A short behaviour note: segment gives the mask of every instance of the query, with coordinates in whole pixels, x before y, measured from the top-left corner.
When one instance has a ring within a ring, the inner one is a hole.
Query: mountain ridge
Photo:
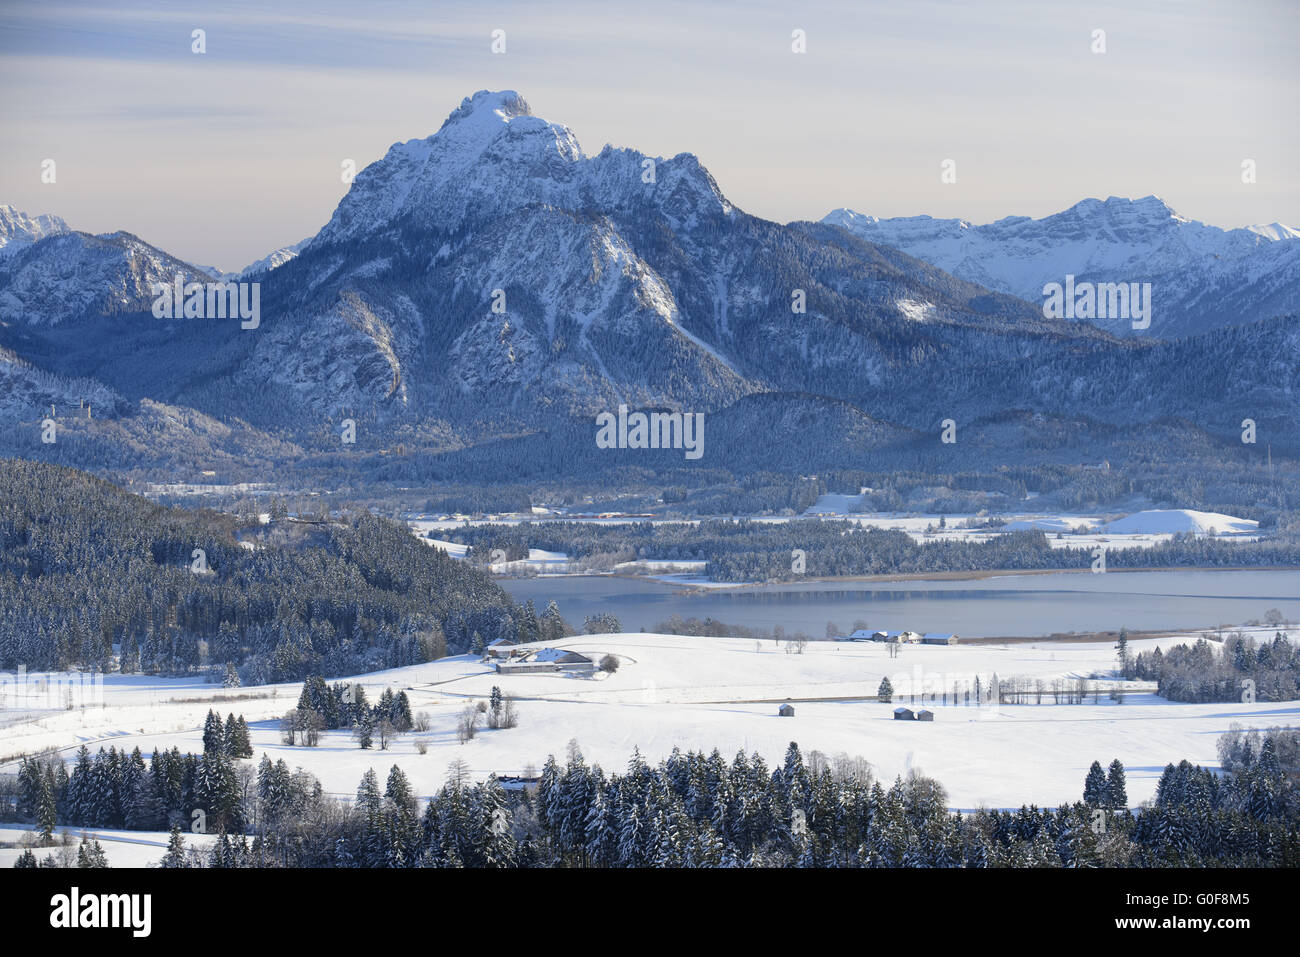
[[[236,274],[261,283],[263,318],[254,332],[227,321],[156,320],[149,314],[150,284],[175,278],[204,283],[218,278],[124,232],[95,236],[70,230],[36,238],[0,261],[0,359],[27,383],[4,416],[31,422],[40,402],[98,385],[113,396],[106,409],[140,434],[169,421],[168,449],[184,450],[186,428],[210,457],[229,423],[248,449],[287,461],[337,452],[342,420],[361,422],[368,449],[401,442],[437,456],[513,436],[583,433],[595,414],[621,405],[718,414],[717,448],[752,464],[743,435],[765,421],[779,428],[819,429],[808,410],[820,403],[829,436],[851,436],[857,450],[937,433],[940,420],[976,421],[1029,407],[1068,417],[1086,394],[1115,422],[1135,419],[1109,392],[1154,396],[1138,412],[1154,420],[1195,410],[1194,426],[1223,436],[1237,426],[1211,420],[1192,379],[1167,367],[1168,356],[1210,363],[1205,350],[1117,336],[1089,323],[1046,318],[1036,303],[989,287],[836,222],[774,223],[738,209],[692,153],[666,159],[608,145],[590,157],[567,127],[535,117],[518,93],[481,91],[464,100],[433,135],[396,144],[362,170],[319,233]],[[1193,224],[1152,196],[1140,201],[1084,201],[1055,229],[1106,219],[1113,234]],[[1237,349],[1288,347],[1294,315],[1215,339],[1232,354],[1219,366],[1244,371]],[[1283,385],[1257,390],[1260,421],[1282,420],[1296,408],[1297,392]],[[1026,217],[1007,217],[1002,230],[1042,229]],[[1291,241],[1252,234],[1255,245],[1280,247]],[[931,232],[944,222],[923,217],[906,221]],[[1274,371],[1285,379],[1296,372],[1285,362]],[[865,417],[844,416],[844,403]]]
[[[1073,275],[1077,282],[1151,282],[1157,296],[1150,335],[1174,338],[1300,310],[1300,230],[1279,223],[1263,226],[1222,229],[1182,216],[1154,195],[1135,200],[1112,196],[1105,200],[1086,198],[1065,210],[1039,219],[1012,215],[981,226],[959,219],[937,219],[927,216],[882,219],[839,208],[820,221],[842,227],[867,240],[893,246],[967,280],[1034,302],[1041,302],[1045,285]],[[1134,334],[1128,322],[1097,319],[1094,323],[1118,335]]]

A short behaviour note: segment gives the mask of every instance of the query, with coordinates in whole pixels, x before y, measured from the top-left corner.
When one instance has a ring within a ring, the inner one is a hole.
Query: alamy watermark
[[[1050,282],[1043,286],[1044,303],[1043,316],[1050,319],[1131,319],[1134,331],[1148,329],[1151,322],[1151,283],[1109,283],[1075,282],[1075,276],[1067,273],[1064,283]]]
[[[51,911],[49,921],[51,927],[57,929],[105,928],[114,929],[129,929],[135,938],[150,937],[152,897],[149,893],[81,893],[79,886],[72,886],[67,894],[55,894],[50,899]]]
[[[151,287],[155,297],[152,309],[153,316],[160,319],[203,318],[214,319],[241,318],[241,328],[247,330],[256,329],[260,324],[260,283],[234,282],[184,282],[179,274],[173,283],[153,283]]]
[[[617,415],[608,411],[599,413],[595,419],[597,427],[596,444],[600,449],[684,449],[686,459],[694,460],[702,457],[704,441],[704,414],[675,412],[629,412],[626,404],[620,404]]]
[[[0,672],[0,712],[6,709],[27,710],[67,710],[104,705],[103,672],[39,672],[28,675],[25,666],[19,666],[16,672]]]

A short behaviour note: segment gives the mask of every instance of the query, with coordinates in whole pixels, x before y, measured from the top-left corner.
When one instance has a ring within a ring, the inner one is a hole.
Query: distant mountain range
[[[1117,198],[1084,200],[1067,210],[1045,218],[1009,217],[980,227],[958,219],[934,219],[927,216],[881,219],[838,208],[821,221],[843,227],[869,242],[892,246],[969,281],[1041,304],[1046,283],[1062,283],[1069,273],[1079,282],[1152,283],[1153,292],[1152,322],[1143,335],[1174,338],[1300,311],[1300,230],[1279,223],[1226,230],[1182,217],[1154,195],[1136,200]],[[1133,333],[1130,322],[1095,319],[1093,323],[1119,336]]]
[[[619,406],[711,412],[707,465],[796,469],[843,454],[858,463],[933,442],[943,419],[982,424],[981,461],[1020,461],[1036,441],[1022,414],[1105,429],[1174,418],[1199,435],[1229,437],[1247,413],[1266,429],[1293,421],[1300,401],[1300,324],[1294,314],[1293,231],[1221,231],[1175,218],[1158,200],[1087,202],[1055,217],[971,227],[923,219],[878,221],[839,210],[822,222],[772,223],[739,211],[694,156],[652,157],[612,146],[588,156],[568,128],[534,117],[520,95],[509,91],[468,97],[432,136],[401,143],[363,170],[319,234],[225,277],[185,263],[127,233],[94,236],[0,206],[0,416],[21,426],[0,431],[0,452],[108,468],[219,468],[232,475],[324,457],[377,455],[396,446],[421,453],[406,470],[417,477],[449,474],[439,455],[476,478],[523,453],[560,471],[640,458],[589,448],[594,414]],[[1094,324],[1045,318],[1033,284],[1066,274],[1137,281],[1123,270],[1139,260],[1157,266],[1151,276],[1198,275],[1202,292],[1171,305],[1159,277],[1150,336],[1121,339]],[[254,331],[222,319],[154,319],[153,288],[178,277],[186,283],[243,277],[261,286],[261,322]],[[62,446],[41,445],[35,427],[53,404],[69,431]],[[348,417],[360,424],[356,447],[340,447],[340,423]],[[986,231],[966,253],[953,232]],[[402,466],[376,458],[369,466],[400,478]],[[1245,410],[1224,411],[1220,380]],[[1169,343],[1157,339],[1175,328],[1201,334]],[[1204,261],[1216,255],[1233,268],[1218,275]],[[1059,454],[1074,459],[1097,452],[1096,445]]]
[[[70,228],[60,217],[49,215],[30,216],[7,205],[0,204],[0,256],[10,256],[38,241],[51,236],[71,232]]]

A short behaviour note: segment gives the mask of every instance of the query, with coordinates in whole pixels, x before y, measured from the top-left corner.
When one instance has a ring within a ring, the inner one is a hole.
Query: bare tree
[[[462,759],[456,758],[448,764],[446,784],[454,790],[459,790],[464,788],[469,778],[470,768]]]
[[[389,718],[385,717],[375,723],[374,728],[375,735],[378,740],[381,750],[387,749],[399,732],[397,727]]]
[[[290,746],[296,745],[298,727],[297,708],[286,713],[281,720],[280,727],[283,743]]]
[[[463,745],[474,738],[477,732],[477,724],[479,716],[479,710],[474,705],[467,705],[458,717],[457,726],[458,742]]]
[[[287,712],[280,722],[283,742],[291,746],[299,742],[306,747],[318,746],[320,733],[325,727],[324,717],[310,708],[299,708]]]
[[[325,729],[326,723],[323,716],[314,710],[310,709],[300,709],[301,728],[305,745],[309,747],[316,747],[319,742],[320,733]]]
[[[508,696],[503,699],[500,717],[500,728],[515,728],[518,724],[518,715],[515,700]]]
[[[831,770],[833,778],[841,783],[846,783],[851,781],[869,785],[871,780],[870,762],[860,756],[850,756],[846,753],[842,752],[831,761]]]
[[[829,760],[823,752],[816,750],[812,750],[807,753],[805,760],[805,765],[808,771],[810,778],[815,779],[820,776],[823,770],[828,770],[830,766]]]

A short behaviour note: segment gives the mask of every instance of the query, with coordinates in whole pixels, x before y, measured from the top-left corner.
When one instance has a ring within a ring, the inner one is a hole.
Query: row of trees
[[[107,856],[96,838],[83,836],[79,844],[69,835],[65,835],[63,843],[39,860],[31,848],[25,849],[15,862],[14,867],[20,869],[55,868],[105,869],[109,867]],[[71,851],[76,845],[76,853]]]
[[[1083,796],[1084,803],[1092,807],[1108,809],[1127,809],[1128,803],[1124,768],[1120,760],[1114,759],[1107,770],[1103,771],[1099,761],[1093,762],[1086,777]]]
[[[1288,701],[1300,698],[1300,651],[1284,632],[1278,631],[1272,640],[1259,642],[1240,633],[1231,634],[1219,645],[1203,637],[1194,643],[1141,652],[1130,660],[1121,651],[1121,665],[1127,677],[1156,681],[1160,696],[1179,702]]]
[[[236,717],[233,713],[229,714],[224,725],[216,711],[210,709],[206,717],[202,739],[205,753],[213,753],[232,758],[251,758],[253,754],[248,727],[242,714]]]
[[[804,755],[792,742],[779,766],[770,769],[759,755],[677,752],[652,767],[635,750],[624,773],[610,775],[586,762],[573,741],[564,764],[548,759],[535,793],[505,789],[495,777],[472,785],[464,762],[454,762],[440,791],[422,806],[404,772],[393,766],[383,784],[372,769],[365,774],[352,804],[329,800],[312,777],[265,757],[218,828],[218,839],[206,853],[186,846],[177,821],[164,866],[710,867],[715,866],[1017,867],[1300,866],[1299,731],[1275,729],[1244,736],[1237,730],[1220,745],[1232,757],[1223,775],[1183,762],[1165,767],[1154,800],[1135,814],[1127,809],[1123,766],[1115,760],[1107,774],[1095,761],[1085,783],[1084,802],[1057,808],[952,813],[939,782],[914,773],[887,786],[872,779],[866,762]],[[156,753],[151,769],[138,764],[145,780],[158,779],[164,791],[175,774],[181,800],[197,795],[197,758]],[[24,761],[24,808],[39,813],[48,761]],[[126,818],[142,819],[127,803]]]
[[[370,706],[363,686],[353,683],[328,685],[320,675],[312,675],[305,682],[296,706],[283,717],[280,727],[285,745],[318,746],[320,733],[326,730],[351,729],[360,747],[367,750],[376,742],[385,750],[396,735],[410,731],[425,716],[413,717],[407,693],[386,688],[375,705]]]
[[[219,746],[200,755],[182,754],[176,749],[155,753],[147,764],[138,747],[129,754],[111,747],[92,757],[85,746],[80,747],[70,774],[64,761],[54,752],[22,759],[18,775],[18,813],[37,824],[47,841],[57,825],[145,830],[165,829],[173,820],[214,832],[221,829],[239,830],[248,823],[245,813],[250,770]]]
[[[918,542],[903,531],[861,526],[854,522],[812,519],[780,523],[717,519],[688,523],[602,525],[579,522],[524,523],[510,526],[484,525],[449,532],[451,539],[471,546],[472,554],[488,554],[495,549],[526,555],[530,547],[565,552],[577,561],[610,554],[624,560],[706,561],[705,574],[716,581],[765,581],[817,577],[1010,569],[1091,569],[1094,558],[1092,547],[1053,548],[1043,530],[1008,531],[985,541],[947,540]],[[1250,542],[1237,542],[1180,534],[1149,548],[1116,549],[1107,553],[1107,565],[1117,568],[1264,566],[1300,566],[1300,540],[1273,538]]]

